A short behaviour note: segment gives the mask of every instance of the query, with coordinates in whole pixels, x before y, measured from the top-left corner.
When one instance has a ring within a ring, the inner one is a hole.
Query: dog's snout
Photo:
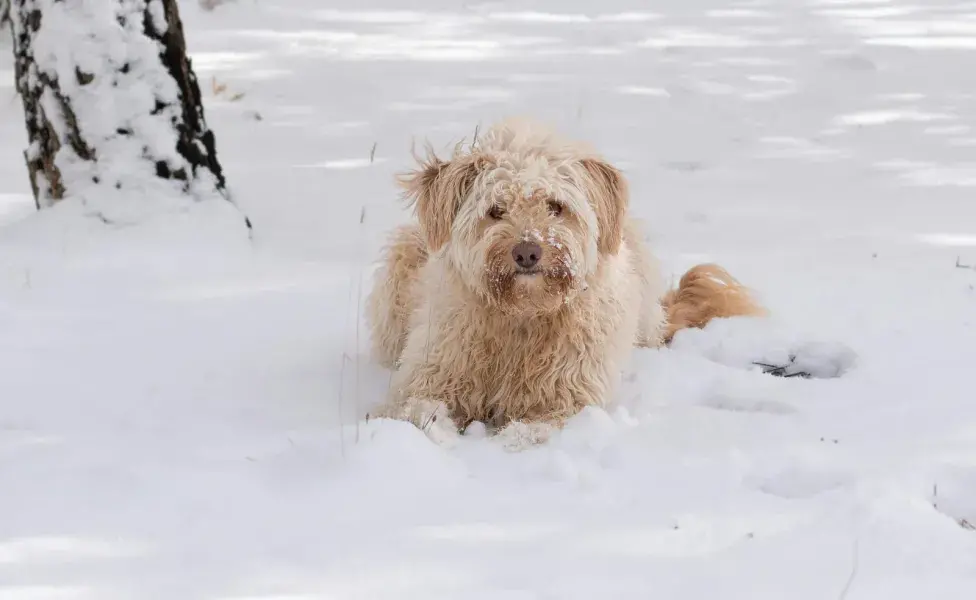
[[[523,269],[530,269],[536,265],[542,258],[542,249],[539,244],[532,242],[521,242],[514,246],[512,253],[513,259],[518,266]]]

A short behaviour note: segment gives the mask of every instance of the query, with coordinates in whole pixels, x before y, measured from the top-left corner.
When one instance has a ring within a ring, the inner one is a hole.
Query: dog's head
[[[450,265],[460,274],[465,283],[494,306],[512,314],[539,314],[556,310],[586,287],[586,278],[595,272],[602,258],[617,253],[622,241],[622,227],[629,199],[625,180],[618,170],[580,145],[564,141],[537,125],[510,120],[497,125],[467,151],[458,146],[450,159],[442,161],[430,152],[419,168],[401,177],[407,198],[414,204],[430,252],[444,251]]]

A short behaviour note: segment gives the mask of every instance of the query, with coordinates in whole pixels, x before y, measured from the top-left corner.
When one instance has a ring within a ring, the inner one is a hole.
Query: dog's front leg
[[[456,444],[459,439],[460,435],[457,425],[450,415],[447,406],[443,401],[439,401],[428,398],[409,397],[386,408],[379,416],[410,422],[420,429],[435,443],[442,446],[450,447]]]
[[[456,444],[460,435],[458,426],[451,416],[446,404],[442,401],[435,400],[428,398],[418,398],[412,397],[407,399],[404,405],[405,415],[407,419],[419,428],[434,442],[443,446],[452,446]]]
[[[549,421],[519,421],[512,421],[499,430],[495,437],[502,445],[505,450],[512,452],[517,452],[533,446],[547,442],[555,431],[559,428],[558,423]]]
[[[563,427],[567,420],[578,414],[583,407],[591,405],[602,406],[604,389],[600,384],[602,380],[598,378],[584,378],[571,388],[562,380],[556,382],[554,394],[545,394],[538,390],[526,400],[527,408],[516,412],[518,416],[507,422],[498,430],[496,437],[507,451],[517,451],[548,442],[553,435]]]

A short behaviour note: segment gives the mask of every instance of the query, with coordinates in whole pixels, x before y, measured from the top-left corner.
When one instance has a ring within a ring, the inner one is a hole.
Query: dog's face
[[[600,159],[579,155],[569,146],[552,147],[550,140],[512,139],[497,135],[469,153],[456,153],[449,162],[433,157],[404,179],[409,196],[416,202],[417,212],[431,253],[444,248],[449,263],[461,276],[467,285],[493,306],[509,314],[534,315],[556,311],[586,287],[586,277],[595,272],[602,257],[618,252],[627,200],[626,182],[618,171]]]

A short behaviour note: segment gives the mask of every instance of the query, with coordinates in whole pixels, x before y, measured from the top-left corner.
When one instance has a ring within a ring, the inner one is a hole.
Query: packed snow
[[[976,5],[966,0],[661,0],[451,2],[430,0],[409,7],[390,0],[322,4],[316,0],[234,0],[209,11],[181,1],[187,39],[230,190],[255,227],[250,239],[236,207],[217,199],[107,223],[74,201],[35,213],[23,161],[26,139],[6,34],[0,34],[0,580],[0,599],[116,600],[517,599],[969,600],[976,594],[976,201]],[[678,335],[668,350],[637,350],[611,407],[585,410],[547,444],[513,454],[475,425],[453,447],[438,446],[410,424],[365,418],[386,393],[391,374],[370,361],[362,308],[383,234],[410,216],[397,197],[392,175],[411,165],[410,145],[430,139],[441,150],[506,114],[535,116],[588,140],[627,172],[638,214],[670,280],[697,262],[717,261],[758,292],[770,317],[726,320]],[[781,376],[772,376],[761,364],[791,365]]]

